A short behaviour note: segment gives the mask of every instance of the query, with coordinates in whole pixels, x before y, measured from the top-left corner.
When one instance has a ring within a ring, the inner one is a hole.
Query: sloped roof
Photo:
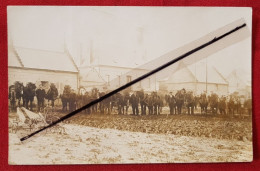
[[[207,83],[222,84],[228,84],[223,76],[219,73],[215,67],[211,66],[207,66],[207,67],[200,64],[192,64],[194,65],[185,66],[181,69],[177,71],[168,78],[166,82],[169,83],[176,83],[195,82],[200,82],[205,83],[207,80]],[[207,71],[207,75],[206,73]]]
[[[12,66],[28,68],[37,69],[53,70],[57,71],[78,72],[78,69],[72,58],[69,53],[63,52],[58,52],[43,50],[26,48],[18,47],[13,47],[8,53],[8,57],[9,61],[8,66]]]
[[[211,66],[207,66],[207,69],[206,66],[196,66],[195,64],[195,68],[193,65],[191,65],[187,67],[193,74],[197,81],[198,82],[205,82],[207,81],[209,83],[224,84],[228,84],[225,79],[218,71],[215,67]],[[206,73],[207,71],[207,75]]]
[[[12,46],[8,46],[8,66],[17,67],[23,67],[23,65],[21,61],[15,51],[13,47]]]
[[[239,86],[251,86],[251,76],[247,76],[249,75],[247,74],[242,70],[238,69],[234,70],[227,76],[227,81],[228,81],[230,85],[238,85],[239,83]]]
[[[106,83],[106,82],[96,70],[95,68],[89,68],[88,71],[84,72],[87,74],[83,74],[82,77],[82,81],[93,82],[100,83],[104,84],[102,83]]]

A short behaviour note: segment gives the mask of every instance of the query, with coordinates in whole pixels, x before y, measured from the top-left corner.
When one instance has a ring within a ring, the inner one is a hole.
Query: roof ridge
[[[11,44],[11,49],[14,51],[15,55],[20,63],[23,68],[24,66],[24,65],[21,59],[21,58],[17,52],[14,46],[12,45]]]
[[[15,46],[13,52],[19,61],[18,61],[23,68],[34,68],[52,70],[70,71],[75,72],[79,72],[79,70],[74,61],[69,53],[63,52],[57,52],[53,51],[43,50],[28,48],[19,47]],[[46,64],[49,62],[45,60],[52,60],[53,57],[57,61],[51,64]],[[31,58],[30,59],[31,55],[37,56],[40,58]],[[61,60],[65,60],[66,62],[67,63],[56,62]],[[34,61],[36,65],[33,64]]]
[[[95,72],[98,76],[103,82],[106,82],[96,69],[93,67],[92,66],[88,72],[87,71],[86,77],[89,76],[90,72]]]
[[[228,82],[224,77],[215,67],[216,66],[212,66],[212,67],[219,75],[225,82],[227,85],[228,83]]]
[[[185,69],[186,67],[187,69],[192,75],[195,79],[196,82],[198,82],[198,79],[197,78],[193,73],[188,66],[185,65]],[[195,67],[196,69],[196,64]]]
[[[64,54],[64,52],[60,51],[47,50],[45,49],[31,48],[27,47],[15,46],[15,48],[20,48],[30,50],[43,51],[48,52],[59,53]]]
[[[65,48],[65,55],[66,53],[69,57],[69,58],[73,64],[77,71],[79,71],[79,69],[74,60],[72,56],[67,48]]]

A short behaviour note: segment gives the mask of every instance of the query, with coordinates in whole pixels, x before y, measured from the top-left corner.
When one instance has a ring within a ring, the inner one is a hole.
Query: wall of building
[[[149,71],[142,69],[134,69],[122,67],[110,66],[97,66],[95,68],[101,77],[106,81],[106,85],[109,90],[112,90],[124,85],[128,82],[133,80]],[[132,90],[138,90],[143,89],[146,91],[155,91],[157,87],[156,86],[156,77],[154,76],[145,79],[137,83],[132,86]],[[94,81],[93,79],[90,83],[86,80],[82,86],[86,87],[90,87],[86,85],[91,85],[98,88],[99,86],[101,88],[105,86],[100,86],[100,83],[97,83],[97,85],[94,85]],[[85,73],[84,73],[84,69],[80,69],[81,74],[87,74]]]
[[[70,85],[73,89],[77,90],[78,86],[78,78],[77,73],[70,72],[54,71],[44,70],[28,69],[18,68],[8,67],[8,84],[9,86],[13,84],[14,84],[15,81],[19,81],[24,83],[25,86],[27,82],[31,82],[35,83],[39,85],[41,81],[47,81],[51,83],[54,83],[58,89],[59,93],[62,93],[63,89],[65,85]]]
[[[99,70],[101,76],[108,82],[110,89],[114,89],[123,85],[130,81],[131,81],[139,77],[148,72],[147,70],[139,69],[132,69],[120,67],[114,67],[110,66],[112,67],[100,67]],[[155,91],[156,89],[156,81],[155,77],[150,77],[140,81],[132,86],[132,90],[138,90],[143,89],[146,91]]]

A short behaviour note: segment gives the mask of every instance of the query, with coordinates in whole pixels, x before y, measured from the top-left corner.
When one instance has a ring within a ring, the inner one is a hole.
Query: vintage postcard
[[[252,133],[252,64],[251,51],[252,9],[244,7],[161,7],[65,6],[8,6],[8,65],[9,107],[9,164],[17,165],[74,164],[156,163],[194,163],[217,162],[251,162],[253,158]]]

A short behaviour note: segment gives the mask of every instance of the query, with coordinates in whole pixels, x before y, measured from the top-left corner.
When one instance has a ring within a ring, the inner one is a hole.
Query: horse
[[[167,93],[165,96],[165,100],[168,105],[170,110],[170,114],[172,115],[173,114],[177,114],[177,111],[176,106],[177,108],[176,104],[176,100],[173,94],[172,93],[171,91],[169,96]]]
[[[247,100],[246,99],[244,103],[244,107],[247,111],[247,113],[250,117],[252,114],[252,99],[248,99]]]
[[[100,102],[99,103],[99,110],[101,114],[104,114],[105,110],[105,101],[106,103],[105,99]],[[105,95],[107,93],[103,92],[99,92],[99,95],[97,96],[101,97]]]
[[[83,99],[82,104],[83,106],[91,102],[90,99],[90,97],[89,92],[86,91],[83,96],[83,97],[82,101]],[[85,113],[90,114],[91,113],[91,109],[90,108],[86,108],[88,109],[85,109]]]
[[[69,103],[71,91],[71,87],[69,85],[65,85],[64,88],[63,92],[60,96],[62,103],[62,111],[68,111],[68,108],[67,107]]]
[[[72,89],[70,94],[69,95],[69,111],[71,112],[75,110],[76,110],[77,102],[77,95],[75,91],[75,90]]]
[[[188,92],[187,92],[185,97],[187,110],[188,110],[188,114],[194,114],[195,104],[196,106],[194,95],[193,97],[193,93],[194,92],[190,91]]]
[[[54,108],[54,103],[58,96],[58,91],[56,87],[52,82],[48,91],[47,90],[46,99],[49,101],[47,102],[51,101],[52,108],[53,106]]]
[[[144,92],[142,89],[141,91],[137,91],[136,93],[137,97],[139,97],[141,109],[141,115],[146,115],[146,109],[147,105],[145,101],[146,101]]]
[[[234,116],[235,112],[235,104],[234,97],[231,95],[227,104],[228,106],[228,111],[231,116]]]
[[[236,96],[234,101],[235,105],[234,107],[237,114],[239,114],[241,117],[242,113],[242,105],[239,97],[237,96]]]
[[[111,114],[111,97],[109,97],[105,99],[102,101],[102,103],[104,114]],[[101,95],[103,95],[102,96],[106,94],[106,93],[103,94],[104,93],[100,94]]]
[[[117,101],[118,103],[117,98],[117,94],[114,94],[114,95],[110,97],[110,113],[109,111],[110,114],[113,113],[114,106],[115,108],[117,105]]]
[[[93,101],[99,98],[99,90],[97,88],[93,88],[91,91],[90,96],[90,101]],[[97,113],[98,111],[98,104],[96,104],[92,106],[91,109],[91,113]]]
[[[17,81],[14,83],[15,93],[15,97],[17,101],[18,99],[18,106],[21,107],[21,101],[23,98],[23,107],[25,104],[23,97],[23,91],[24,87],[22,82]]]
[[[122,108],[123,114],[127,114],[126,115],[128,114],[128,110],[130,103],[130,96],[129,92],[125,92],[123,95]]]
[[[216,93],[212,93],[209,97],[209,104],[212,114],[217,114],[218,110],[218,105],[219,99],[217,94]]]
[[[199,102],[201,109],[201,115],[204,111],[205,114],[207,114],[208,101],[206,93],[204,93],[200,95]]]
[[[177,93],[175,94],[176,102],[177,110],[178,114],[181,114],[182,112],[182,108],[184,104],[185,98],[185,93],[186,93],[185,89],[184,89],[177,91]]]
[[[219,101],[219,110],[220,114],[226,115],[226,97],[222,96]]]
[[[9,93],[8,97],[10,101],[11,107],[11,111],[13,111],[13,113],[16,109],[16,95],[14,85],[10,85],[12,86],[9,86]]]
[[[29,82],[29,84],[28,82],[25,88],[24,86],[23,97],[25,102],[25,106],[28,110],[29,108],[29,106],[28,106],[30,102],[30,110],[32,110],[33,106],[33,102],[35,94],[36,86],[34,83]]]
[[[123,97],[121,93],[117,93],[116,100],[116,102],[118,110],[118,114],[123,114]]]
[[[161,108],[163,105],[163,101],[161,99],[159,95],[155,94],[153,98],[154,102],[154,114],[159,115],[161,112]]]

